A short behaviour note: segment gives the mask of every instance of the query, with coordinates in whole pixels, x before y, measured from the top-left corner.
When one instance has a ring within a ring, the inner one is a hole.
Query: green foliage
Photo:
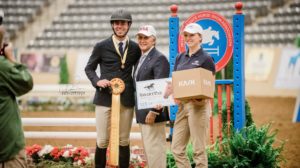
[[[299,49],[300,47],[300,36],[299,34],[295,40],[295,44]]]
[[[233,79],[233,59],[231,58],[225,68],[217,72],[215,76],[216,80],[227,79]]]
[[[177,168],[174,157],[171,151],[169,149],[167,152],[167,168]]]
[[[195,164],[193,158],[193,149],[192,144],[189,143],[187,146],[186,152],[189,160],[192,166],[193,168]]]
[[[222,79],[222,74],[220,70],[219,72],[217,72],[215,76],[216,80]]]
[[[265,125],[260,128],[258,128],[253,124],[248,127],[243,128],[240,132],[232,132],[231,137],[225,137],[222,142],[216,141],[215,144],[207,148],[208,162],[208,167],[211,168],[261,168],[278,168],[280,163],[284,160],[281,155],[284,145],[284,143],[282,143],[277,147],[274,146],[276,131],[270,132],[270,125]],[[169,150],[167,153],[167,168],[176,168],[174,157]],[[190,143],[187,148],[187,154],[191,162],[192,167],[194,166],[193,159],[192,161],[193,151]]]
[[[167,168],[177,168],[174,157],[171,151],[169,149],[167,152]],[[193,149],[191,144],[188,144],[187,146],[186,153],[189,160],[192,166],[193,167],[194,167],[193,154]]]
[[[226,76],[223,78],[228,79],[233,79],[233,60],[232,57],[226,66],[224,72],[226,73],[224,75]]]
[[[91,168],[94,166],[90,165],[80,166],[72,165],[72,163],[71,162],[67,162],[61,161],[57,162],[48,160],[43,160],[43,161],[38,163],[38,164],[35,165],[36,168],[80,168],[82,167],[87,168]]]
[[[36,167],[37,168],[69,168],[73,167],[71,163],[67,162],[56,162],[48,160],[44,160],[46,161],[43,161],[37,164]]]
[[[270,125],[266,125],[258,128],[253,124],[252,126],[246,127],[239,132],[234,132],[231,137],[227,138],[223,140],[221,145],[222,149],[221,151],[217,149],[212,150],[208,150],[209,163],[210,167],[219,167],[221,164],[224,167],[247,168],[251,167],[260,168],[275,168],[279,167],[279,163],[284,160],[281,155],[283,149],[284,143],[280,143],[279,147],[274,147],[275,137],[277,133],[276,131],[269,133],[270,129]],[[219,142],[216,142],[215,146],[219,146]]]
[[[220,144],[218,140],[217,140],[214,145],[210,146],[212,147],[207,148],[208,164],[209,164],[208,167],[223,168],[229,168],[231,164],[229,163],[231,160],[230,155],[227,155],[228,151],[224,151],[224,149],[223,148],[221,153]]]
[[[67,63],[66,57],[65,55],[62,59],[61,57],[60,64],[60,79],[59,84],[68,84],[69,82],[69,75]]]

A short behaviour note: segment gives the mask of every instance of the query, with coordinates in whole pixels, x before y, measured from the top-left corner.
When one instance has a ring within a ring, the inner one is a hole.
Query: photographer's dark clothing
[[[135,103],[134,98],[134,91],[132,75],[132,71],[133,67],[138,60],[141,54],[141,52],[137,44],[133,41],[129,39],[128,46],[127,58],[126,60],[124,69],[121,68],[121,59],[116,50],[114,44],[112,37],[109,38],[100,42],[96,44],[90,57],[85,69],[86,74],[89,79],[94,87],[96,88],[96,92],[94,98],[93,103],[97,105],[109,107],[111,106],[111,96],[112,96],[110,88],[100,88],[96,85],[98,81],[104,79],[110,80],[114,78],[121,78],[125,83],[125,89],[121,96],[121,103],[125,106],[129,107],[133,107]],[[98,77],[95,71],[99,65],[100,67],[100,77]]]

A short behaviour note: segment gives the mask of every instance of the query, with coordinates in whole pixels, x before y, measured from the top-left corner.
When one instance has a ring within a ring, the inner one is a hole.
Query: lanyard
[[[121,68],[123,69],[125,68],[125,64],[127,56],[128,49],[129,43],[128,37],[126,37],[126,46],[123,57],[122,56],[120,53],[119,48],[117,42],[117,38],[116,40],[114,34],[112,37],[114,45],[115,48],[117,52],[120,57],[121,61]]]

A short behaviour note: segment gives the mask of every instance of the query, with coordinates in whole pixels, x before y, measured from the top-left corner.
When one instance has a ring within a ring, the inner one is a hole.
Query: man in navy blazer
[[[97,144],[95,154],[95,168],[106,168],[106,153],[109,142],[110,119],[111,113],[112,95],[110,85],[110,80],[114,78],[121,78],[125,84],[125,91],[121,94],[120,121],[120,131],[119,135],[120,139],[119,144],[120,144],[119,151],[119,168],[128,168],[129,166],[130,156],[129,139],[133,115],[133,108],[135,104],[134,89],[132,74],[133,67],[139,59],[141,53],[137,44],[128,38],[127,34],[130,28],[132,21],[131,14],[126,11],[121,9],[114,12],[111,17],[110,21],[114,34],[108,38],[96,44],[85,68],[85,71],[87,76],[96,90],[93,102],[96,106],[95,110],[96,116]],[[99,65],[100,67],[100,76],[97,77],[96,70]]]
[[[142,135],[143,143],[148,165],[149,168],[166,168],[166,138],[165,125],[169,118],[167,107],[162,108],[158,106],[155,108],[137,110],[137,106],[135,111],[137,123],[139,123]],[[151,80],[156,79],[165,78],[169,77],[169,64],[167,59],[165,55],[164,55],[155,48],[156,38],[156,32],[153,26],[149,25],[145,25],[140,27],[139,31],[136,36],[137,36],[138,44],[142,52],[142,55],[139,61],[135,66],[134,77],[135,82],[140,81]]]

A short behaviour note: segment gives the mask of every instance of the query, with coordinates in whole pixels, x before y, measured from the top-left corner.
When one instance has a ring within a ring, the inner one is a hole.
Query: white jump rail
[[[22,118],[23,127],[24,126],[95,126],[96,121],[95,118]],[[133,119],[133,124],[136,124],[136,119]]]
[[[24,126],[95,126],[95,118],[22,118],[23,127]]]
[[[50,132],[32,131],[28,131],[24,132],[26,138],[39,139],[96,139],[96,132]],[[131,132],[130,135],[130,139],[139,140],[141,139],[141,134],[137,132]]]
[[[95,118],[22,118],[23,127],[24,126],[95,126]],[[43,131],[25,131],[24,133],[26,138],[39,139],[46,139],[50,138],[55,139],[95,139],[96,137],[96,132],[63,132],[59,131],[55,132]],[[130,135],[130,139],[141,139],[141,137],[140,133],[136,132],[131,132]],[[136,120],[134,119],[132,124],[136,124]]]

